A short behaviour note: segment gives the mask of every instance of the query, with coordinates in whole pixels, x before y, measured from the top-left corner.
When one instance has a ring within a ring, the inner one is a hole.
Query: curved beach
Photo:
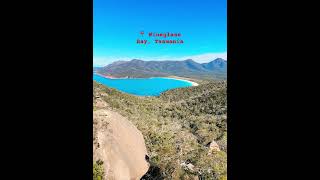
[[[187,82],[191,84],[193,85],[191,86],[198,86],[199,84],[190,80],[184,79],[186,78],[178,77],[160,77],[158,78],[171,79],[182,81]],[[110,76],[97,73],[94,74],[96,74],[103,77],[111,79],[128,79],[128,77],[117,78],[117,77]],[[153,78],[152,76],[151,78]]]
[[[193,85],[191,86],[198,86],[199,84],[195,82],[188,80],[178,77],[162,77],[160,78],[172,79],[182,81],[187,82],[191,84]]]

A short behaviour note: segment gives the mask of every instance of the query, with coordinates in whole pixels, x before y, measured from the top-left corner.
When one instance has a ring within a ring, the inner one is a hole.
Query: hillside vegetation
[[[113,109],[129,119],[142,133],[144,137],[149,157],[150,168],[148,172],[142,179],[205,179],[222,180],[226,179],[227,173],[227,97],[226,95],[227,85],[226,81],[212,81],[197,86],[186,88],[181,88],[170,90],[157,97],[142,97],[126,94],[104,86],[95,82],[93,83],[94,91],[93,98],[102,98]],[[221,150],[211,151],[209,147],[212,142],[216,142]]]
[[[135,78],[154,77],[160,76],[161,77],[172,75],[192,78],[207,79],[226,79],[227,75],[227,61],[220,58],[218,58],[208,63],[198,63],[190,59],[182,61],[146,61],[135,59],[128,61],[119,61],[115,62],[97,70],[98,73],[105,75],[117,77],[131,77]]]

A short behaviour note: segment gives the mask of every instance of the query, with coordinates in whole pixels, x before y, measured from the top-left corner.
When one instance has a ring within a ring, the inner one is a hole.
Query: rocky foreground
[[[94,154],[93,158],[95,162],[102,162],[103,174],[103,179],[124,180],[138,180],[149,170],[149,165],[146,159],[148,157],[144,139],[140,131],[128,120],[116,112],[109,109],[107,103],[99,98],[96,98],[94,104],[95,110],[93,114],[94,124],[94,142],[93,144]]]
[[[93,83],[94,119],[94,176],[93,180],[112,179],[120,179],[165,180],[176,180],[181,179],[198,180],[202,179],[219,180],[227,180],[227,174],[227,87],[226,81],[212,81],[186,88],[177,88],[163,93],[158,97],[144,97],[129,95],[95,82]]]

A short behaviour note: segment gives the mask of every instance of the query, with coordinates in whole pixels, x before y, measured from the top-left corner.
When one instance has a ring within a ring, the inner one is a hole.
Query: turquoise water
[[[117,89],[123,92],[135,95],[142,96],[158,96],[163,92],[170,89],[186,87],[192,86],[192,84],[188,82],[172,79],[160,78],[152,78],[122,79],[112,79],[106,78],[96,74],[93,74],[93,80],[94,80],[100,83],[109,87]]]

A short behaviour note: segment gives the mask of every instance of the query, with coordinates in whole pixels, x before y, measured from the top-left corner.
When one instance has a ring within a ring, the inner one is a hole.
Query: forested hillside
[[[111,108],[130,120],[143,134],[149,156],[150,169],[143,179],[226,179],[227,171],[227,97],[226,95],[227,85],[226,81],[212,81],[197,86],[186,88],[181,88],[167,91],[158,97],[140,97],[122,93],[114,89],[106,87],[95,82],[93,83],[94,91],[93,98],[102,98]]]
[[[172,75],[192,78],[209,79],[226,79],[227,75],[227,61],[220,58],[218,58],[208,63],[198,63],[190,59],[182,61],[146,61],[135,59],[128,61],[117,61],[97,70],[98,73],[109,76],[118,77],[130,77],[134,78],[157,77],[172,76]]]

